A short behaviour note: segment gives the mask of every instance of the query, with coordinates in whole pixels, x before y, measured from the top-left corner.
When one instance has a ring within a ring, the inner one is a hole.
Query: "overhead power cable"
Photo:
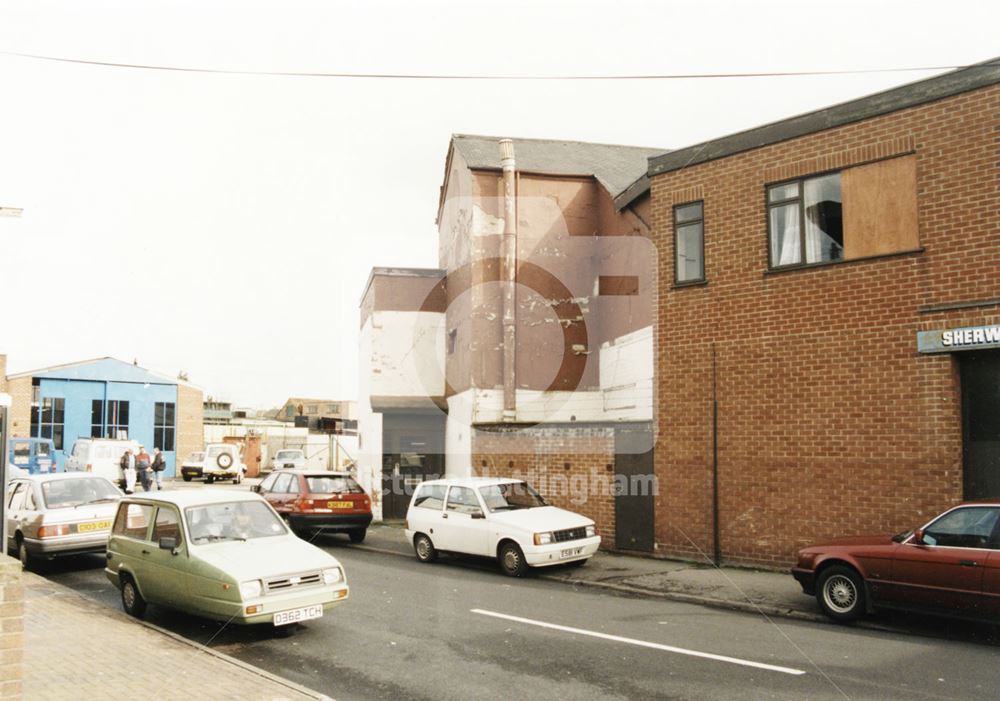
[[[115,62],[0,51],[1,55],[44,61],[124,69],[229,75],[319,78],[360,79],[469,81],[608,81],[631,80],[689,80],[851,75],[883,73],[943,71],[972,67],[958,65],[803,71],[693,73],[661,74],[625,74],[611,75],[589,74],[539,75],[517,74],[431,74],[407,73],[328,72],[239,70]],[[996,64],[973,64],[983,66]]]

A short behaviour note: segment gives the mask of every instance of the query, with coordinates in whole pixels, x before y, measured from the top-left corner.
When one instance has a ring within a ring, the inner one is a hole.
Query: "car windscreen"
[[[276,459],[281,460],[289,460],[301,458],[303,457],[303,452],[295,450],[290,451],[279,451],[276,455]]]
[[[85,477],[77,479],[64,479],[47,481],[42,483],[41,488],[44,502],[47,509],[62,508],[109,501],[116,501],[121,495],[113,485],[105,479],[93,477]]]
[[[200,462],[204,460],[204,452],[192,452],[188,459],[189,461],[194,462]]]
[[[191,543],[198,544],[229,540],[246,540],[285,535],[287,531],[283,523],[263,501],[234,501],[185,508],[185,515]]]
[[[525,482],[512,482],[480,487],[479,492],[485,504],[491,512],[539,507],[547,505],[543,498]]]
[[[351,477],[335,476],[307,476],[306,479],[309,492],[322,494],[345,493],[363,494],[365,492],[358,483]]]

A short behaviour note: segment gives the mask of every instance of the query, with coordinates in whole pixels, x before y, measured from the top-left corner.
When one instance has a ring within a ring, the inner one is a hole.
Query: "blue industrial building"
[[[22,425],[20,434],[54,439],[59,471],[64,470],[66,459],[76,439],[82,437],[115,438],[136,440],[151,454],[156,446],[164,452],[167,466],[164,476],[170,477],[176,473],[178,451],[200,449],[200,435],[198,445],[178,446],[178,424],[181,416],[194,417],[200,432],[202,393],[186,383],[113,358],[102,358],[7,376],[7,386],[14,399],[14,414],[29,415],[30,430],[26,432]],[[18,411],[18,402],[30,401],[29,411]]]

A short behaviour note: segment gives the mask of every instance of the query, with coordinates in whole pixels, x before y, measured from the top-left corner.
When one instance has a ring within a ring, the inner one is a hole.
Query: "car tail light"
[[[39,528],[38,533],[39,538],[57,537],[60,536],[68,535],[70,530],[68,525],[64,524],[57,525],[43,526]]]
[[[300,498],[295,500],[293,504],[293,508],[300,511],[311,510],[315,508],[315,501],[312,499],[308,499]]]
[[[85,471],[88,472],[92,472],[92,465],[93,464],[87,463],[85,467]]]

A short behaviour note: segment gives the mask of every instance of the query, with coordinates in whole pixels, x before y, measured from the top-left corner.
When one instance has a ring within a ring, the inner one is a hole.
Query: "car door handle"
[[[446,519],[448,518],[448,514],[447,513],[443,513],[445,514],[442,514],[442,518]]]
[[[148,555],[151,552],[145,549],[144,549],[140,552],[144,555]]]
[[[978,565],[977,561],[971,560],[960,560],[959,563],[961,566],[968,567],[974,567]]]
[[[106,552],[106,558],[107,560],[111,560],[113,558],[113,554],[110,552]]]

